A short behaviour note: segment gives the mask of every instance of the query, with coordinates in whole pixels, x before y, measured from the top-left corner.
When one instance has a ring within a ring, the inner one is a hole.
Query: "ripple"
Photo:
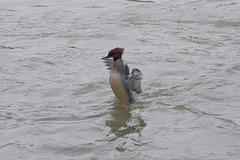
[[[227,72],[234,73],[239,73],[240,69],[240,63],[238,63],[233,65],[232,66],[232,67],[226,70]]]
[[[240,27],[240,21],[238,22],[237,20],[237,22],[225,20],[218,20],[215,24],[215,26],[219,28],[228,27]]]
[[[0,45],[0,49],[16,49],[14,47],[8,46]]]
[[[51,7],[48,5],[44,5],[38,4],[40,5],[33,5],[30,7],[38,8],[42,8]]]
[[[130,1],[135,2],[148,3],[154,3],[154,1],[150,1],[140,0],[127,0]]]

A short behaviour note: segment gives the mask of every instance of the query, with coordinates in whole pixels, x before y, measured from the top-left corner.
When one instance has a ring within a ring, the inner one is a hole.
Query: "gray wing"
[[[105,64],[106,65],[108,70],[111,70],[112,68],[113,63],[113,59],[103,59]]]
[[[107,67],[108,70],[112,70],[113,60],[114,59],[104,59],[104,62]],[[128,79],[129,72],[129,68],[127,64],[124,64],[124,72],[126,76],[126,79]]]
[[[126,76],[125,79],[128,80],[129,76],[128,78],[129,72],[129,68],[127,64],[128,63],[124,64],[124,72]]]
[[[128,80],[129,85],[131,89],[131,90],[139,94],[140,93],[142,92],[141,84],[142,76],[142,72],[138,69],[134,68],[131,73]]]
[[[142,72],[138,69],[134,68],[129,76],[129,72],[130,73],[128,65],[125,62],[124,67],[124,72],[126,76],[127,77],[125,77],[128,83],[131,90],[139,94],[140,93],[142,92],[141,84],[142,76]],[[113,60],[114,59],[104,59],[104,62],[107,67],[108,70],[112,70]]]

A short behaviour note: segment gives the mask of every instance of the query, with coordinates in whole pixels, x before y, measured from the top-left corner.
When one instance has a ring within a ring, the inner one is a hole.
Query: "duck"
[[[116,47],[108,52],[107,56],[102,58],[106,64],[106,65],[111,72],[109,78],[109,80],[110,86],[114,94],[120,102],[131,104],[135,102],[136,102],[136,98],[134,97],[133,92],[135,92],[138,94],[142,92],[141,83],[142,77],[142,73],[139,69],[135,68],[132,69],[131,73],[129,72],[129,68],[127,64],[123,62],[122,56],[124,52],[124,48],[122,48]]]

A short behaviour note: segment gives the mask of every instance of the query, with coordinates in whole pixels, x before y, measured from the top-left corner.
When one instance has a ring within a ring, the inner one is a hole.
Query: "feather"
[[[129,68],[126,62],[124,65],[124,72],[126,77],[125,77],[129,85],[131,90],[139,94],[140,93],[142,92],[141,83],[141,81],[143,77],[142,78],[142,73],[139,69],[135,68],[132,71],[130,75],[129,76],[130,71],[129,73]],[[113,60],[114,59],[103,59],[105,64],[107,67],[107,69],[111,71],[112,70]]]

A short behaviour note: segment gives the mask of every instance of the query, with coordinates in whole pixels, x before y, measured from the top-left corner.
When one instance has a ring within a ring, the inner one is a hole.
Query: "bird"
[[[109,82],[112,90],[114,94],[120,102],[131,104],[135,102],[136,102],[136,100],[132,92],[136,92],[138,94],[142,92],[141,84],[142,76],[142,72],[138,69],[137,68],[133,68],[130,75],[129,74],[129,68],[127,64],[123,62],[122,57],[125,48],[121,48],[117,47],[109,51],[107,56],[102,58],[106,64],[106,65],[111,72],[109,78]]]

